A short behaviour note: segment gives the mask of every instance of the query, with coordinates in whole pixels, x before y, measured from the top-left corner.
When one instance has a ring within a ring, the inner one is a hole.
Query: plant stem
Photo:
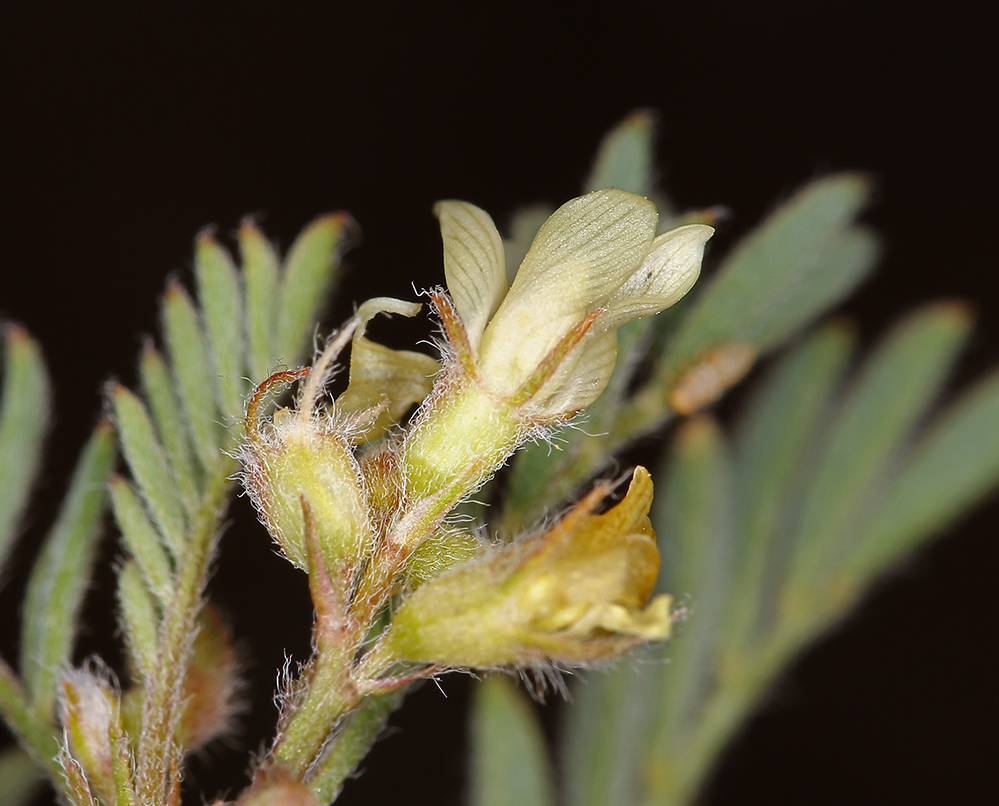
[[[171,761],[180,757],[183,752],[176,739],[176,728],[182,716],[184,704],[182,694],[198,614],[203,602],[202,595],[216,545],[220,518],[232,484],[230,478],[237,467],[232,459],[223,457],[209,475],[204,496],[191,530],[187,551],[180,566],[172,600],[165,613],[154,672],[147,685],[137,757],[136,785],[139,802],[151,806],[167,803],[172,786]]]

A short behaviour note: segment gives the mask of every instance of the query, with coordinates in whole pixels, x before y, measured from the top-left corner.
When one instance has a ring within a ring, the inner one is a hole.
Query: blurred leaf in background
[[[897,324],[864,358],[857,359],[853,330],[842,322],[814,324],[868,276],[879,254],[876,237],[853,221],[865,203],[868,182],[861,174],[839,174],[812,181],[737,244],[673,313],[636,324],[633,341],[622,339],[623,361],[586,427],[594,436],[571,430],[557,452],[536,447],[517,457],[503,521],[508,532],[556,506],[605,465],[611,452],[681,416],[660,472],[653,520],[663,559],[660,589],[675,595],[684,619],[671,640],[609,670],[585,674],[573,684],[560,735],[559,764],[562,799],[571,806],[677,806],[694,802],[720,753],[794,657],[852,610],[872,581],[992,490],[999,478],[999,373],[993,373],[933,412],[972,324],[968,307],[952,301],[926,305]],[[633,183],[631,189],[651,194],[651,119],[638,112],[607,136],[596,163],[597,182]],[[758,358],[779,349],[730,428],[701,412],[745,376]],[[508,715],[499,713],[494,694],[482,693],[473,716],[473,767],[479,769]],[[519,717],[510,737],[537,734],[529,704],[518,691],[503,690]],[[484,789],[488,776],[477,775],[476,804],[517,804],[514,793]]]

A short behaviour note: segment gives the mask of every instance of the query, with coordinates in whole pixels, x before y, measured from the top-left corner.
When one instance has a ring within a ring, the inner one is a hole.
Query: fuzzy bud
[[[112,732],[118,720],[119,708],[118,699],[109,679],[88,669],[71,669],[64,675],[59,703],[60,720],[64,728],[69,752],[82,768],[93,790],[103,804],[115,803],[114,758]]]
[[[243,456],[245,485],[269,532],[292,563],[303,569],[307,567],[303,497],[308,501],[324,562],[330,570],[355,565],[366,553],[373,539],[370,519],[359,468],[352,451],[349,432],[333,416],[323,417],[310,412],[279,409],[269,424],[260,423],[259,410],[265,395],[308,374],[308,369],[276,374],[261,384],[250,403],[247,419],[247,443]]]

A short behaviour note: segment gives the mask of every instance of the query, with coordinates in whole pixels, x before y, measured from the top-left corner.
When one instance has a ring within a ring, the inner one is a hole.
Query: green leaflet
[[[548,757],[540,727],[530,704],[508,679],[492,675],[476,687],[476,699],[472,724],[473,752],[471,767],[471,801],[474,806],[554,806],[555,800]]]
[[[336,276],[333,270],[349,239],[348,234],[354,225],[348,215],[341,213],[321,217],[311,224],[299,235],[286,258],[281,284],[280,300],[274,339],[276,358],[289,366],[296,366],[301,359],[312,335],[316,320],[332,289]]]
[[[839,174],[811,182],[735,246],[716,273],[701,286],[672,344],[663,368],[676,371],[710,346],[733,341],[752,342],[762,353],[799,326],[806,324],[844,297],[865,276],[877,257],[874,239],[862,230],[848,229],[868,197],[868,182],[860,174]]]
[[[196,238],[195,269],[198,292],[198,300],[202,311],[215,374],[215,388],[223,422],[229,425],[236,425],[242,422],[244,398],[250,390],[246,377],[246,353],[244,345],[245,333],[243,309],[243,290],[239,275],[228,252],[209,233],[202,233]]]
[[[875,515],[864,528],[856,549],[846,563],[844,585],[856,588],[922,541],[940,530],[995,487],[999,479],[999,375],[994,371],[940,414],[906,457],[901,471],[887,488]]]
[[[698,784],[698,765],[694,763],[692,742],[711,691],[724,619],[735,571],[734,560],[738,543],[731,506],[733,484],[727,444],[716,424],[706,417],[688,421],[676,436],[665,474],[659,476],[666,479],[665,495],[660,495],[652,516],[659,540],[663,559],[661,578],[662,588],[675,594],[678,605],[690,610],[688,622],[677,625],[674,638],[660,648],[657,656],[670,662],[652,667],[658,702],[649,704],[654,713],[648,748],[643,764],[643,777],[646,787],[644,803],[668,803],[679,793],[689,792]]]
[[[906,318],[888,334],[867,360],[837,414],[826,427],[828,441],[817,461],[792,538],[794,545],[782,606],[799,617],[812,610],[811,599],[829,595],[825,588],[830,580],[830,570],[840,567],[855,548],[858,528],[870,511],[880,505],[883,483],[905,440],[931,406],[971,325],[966,308],[950,302],[926,307]]]
[[[56,731],[49,714],[41,715],[31,704],[27,693],[14,672],[1,657],[0,659],[0,712],[11,731],[37,764],[46,770],[57,786],[60,779],[60,770],[57,758],[59,751],[59,742]]]
[[[126,548],[135,559],[143,577],[161,605],[166,608],[173,586],[173,572],[170,559],[165,551],[155,527],[149,519],[139,497],[126,479],[116,476],[111,479],[112,508]]]
[[[184,413],[202,469],[209,475],[221,462],[220,447],[223,443],[225,433],[220,422],[220,413],[214,392],[216,386],[210,364],[210,352],[204,336],[200,315],[188,294],[179,284],[172,283],[168,286],[163,307],[164,330],[169,348],[170,363]]]
[[[278,355],[275,344],[275,332],[277,317],[280,262],[278,255],[259,228],[251,221],[245,220],[239,230],[239,243],[246,294],[246,334],[250,373],[254,383],[259,383],[275,370]]]
[[[735,443],[735,472],[740,535],[737,561],[738,573],[727,618],[726,644],[750,649],[771,623],[787,561],[789,504],[801,491],[801,470],[812,462],[818,435],[823,433],[833,404],[832,398],[842,379],[854,345],[853,333],[839,322],[817,330],[783,356],[757,388],[740,421]]]
[[[310,784],[320,803],[330,803],[337,797],[347,779],[351,777],[364,757],[383,730],[391,714],[398,708],[405,696],[405,688],[388,694],[372,696],[365,699],[359,707],[345,718],[343,724],[330,740],[331,746],[315,772]]]
[[[134,677],[140,680],[145,679],[155,670],[159,620],[156,604],[148,588],[137,563],[133,560],[125,562],[118,574],[118,598],[120,607],[121,621],[135,672]]]
[[[32,761],[26,752],[17,747],[8,747],[0,753],[0,802],[8,806],[21,806],[28,803],[44,780],[43,770]]]
[[[654,687],[656,682],[648,664],[660,662],[641,650],[634,657],[620,660],[609,670],[590,674],[578,685],[573,685],[571,705],[566,708],[560,741],[565,801],[569,806],[633,806],[639,803],[643,790],[641,766],[654,713],[649,704],[655,702]]]
[[[590,174],[583,188],[584,192],[613,187],[647,196],[652,192],[655,182],[653,160],[654,154],[655,114],[647,110],[640,110],[632,113],[606,135],[600,145]]]
[[[184,554],[187,541],[187,522],[182,504],[172,478],[165,453],[157,438],[147,411],[140,398],[124,387],[118,386],[112,390],[112,403],[116,419],[117,429],[123,452],[164,544],[169,548],[175,561]]]
[[[168,461],[172,477],[186,515],[191,519],[196,511],[202,475],[194,457],[190,436],[184,421],[181,407],[165,360],[150,342],[141,351],[139,368],[143,392]]]
[[[7,324],[3,329],[5,345],[3,367],[3,392],[0,401],[0,585],[3,565],[11,546],[40,462],[42,442],[48,419],[50,404],[50,388],[39,346],[20,326]]]
[[[90,579],[106,503],[107,483],[116,455],[111,425],[105,422],[98,425],[82,453],[56,521],[48,535],[30,576],[24,607],[21,654],[22,676],[36,712],[47,717],[53,713],[59,676],[70,661],[82,600]]]

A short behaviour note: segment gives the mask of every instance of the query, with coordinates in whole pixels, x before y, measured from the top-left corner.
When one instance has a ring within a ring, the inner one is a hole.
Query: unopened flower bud
[[[269,532],[292,563],[303,569],[307,567],[302,498],[306,499],[310,507],[324,561],[330,569],[342,568],[345,563],[352,565],[365,554],[373,538],[359,467],[354,457],[347,430],[339,427],[335,418],[324,418],[308,412],[279,409],[270,423],[260,423],[258,411],[263,398],[274,386],[286,384],[307,375],[308,371],[277,373],[259,387],[249,408],[247,422],[248,442],[244,451],[244,483]]]
[[[109,679],[87,669],[71,669],[64,675],[59,703],[60,720],[66,732],[69,752],[82,768],[93,790],[104,804],[115,803],[114,752],[112,745],[112,731],[118,720],[119,708],[118,699]]]

